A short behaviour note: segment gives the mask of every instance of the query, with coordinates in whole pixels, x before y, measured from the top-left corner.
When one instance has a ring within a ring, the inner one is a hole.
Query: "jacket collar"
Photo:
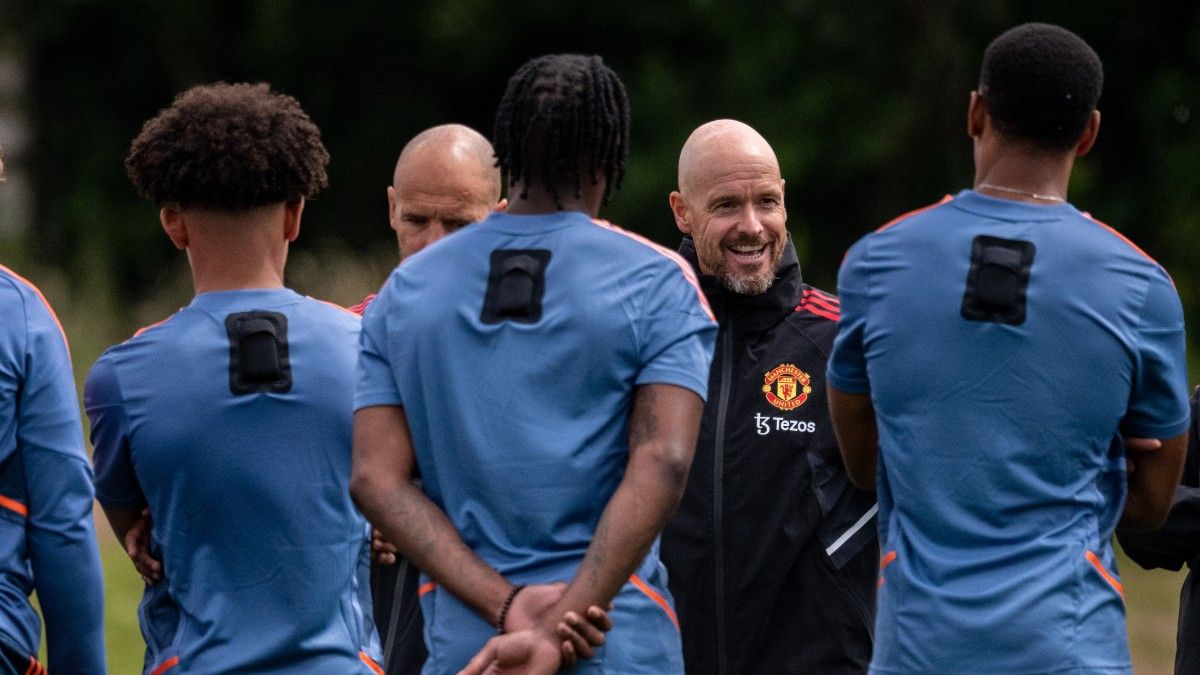
[[[775,325],[794,312],[802,296],[803,283],[797,255],[789,233],[775,280],[766,292],[760,295],[743,295],[728,291],[714,276],[701,274],[693,240],[689,235],[683,238],[678,252],[690,263],[700,280],[701,287],[719,322],[731,320],[737,332],[760,331]]]

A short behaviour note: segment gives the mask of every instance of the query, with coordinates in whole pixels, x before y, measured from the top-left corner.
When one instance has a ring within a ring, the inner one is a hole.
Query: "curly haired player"
[[[137,190],[160,206],[161,225],[174,245],[188,254],[195,294],[190,305],[105,352],[89,373],[84,396],[95,448],[96,495],[123,543],[146,508],[153,524],[149,549],[162,558],[162,581],[146,586],[139,614],[146,647],[145,672],[379,673],[379,651],[366,590],[366,524],[348,496],[353,384],[360,320],[349,311],[296,294],[282,285],[288,245],[297,238],[305,200],[325,186],[328,157],[317,128],[295,99],[272,92],[266,84],[218,84],[191,88],[144,125],[125,162]]]

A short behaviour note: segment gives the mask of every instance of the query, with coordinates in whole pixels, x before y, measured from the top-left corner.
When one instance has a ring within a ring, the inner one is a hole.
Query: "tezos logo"
[[[810,375],[800,370],[792,364],[782,364],[765,373],[763,391],[767,401],[777,408],[786,411],[791,411],[804,404],[812,390],[810,386],[811,382]]]
[[[774,431],[809,433],[815,432],[816,428],[815,422],[802,420],[791,420],[777,416],[768,416],[756,413],[754,417],[758,435],[767,435]]]

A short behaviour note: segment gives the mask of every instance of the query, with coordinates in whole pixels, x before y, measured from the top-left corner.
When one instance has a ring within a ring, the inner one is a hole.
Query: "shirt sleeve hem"
[[[356,396],[354,403],[354,408],[355,412],[364,408],[379,406],[390,406],[403,407],[403,403],[398,396],[393,393],[387,393],[380,392],[376,393],[366,393]]]
[[[96,499],[104,508],[131,509],[140,509],[147,505],[146,499],[138,497],[128,498],[115,497],[104,494],[98,490],[96,492]]]
[[[1121,425],[1122,434],[1141,438],[1168,439],[1174,438],[1186,432],[1190,421],[1190,417],[1186,417],[1180,421],[1170,424],[1151,424],[1129,423]]]
[[[671,371],[656,370],[651,368],[643,371],[634,383],[638,386],[653,384],[666,384],[678,386],[692,391],[699,395],[702,400],[707,400],[707,382],[689,374]]]
[[[865,394],[870,393],[869,381],[852,378],[847,378],[838,375],[830,369],[826,373],[826,378],[829,384],[841,392],[852,394]]]

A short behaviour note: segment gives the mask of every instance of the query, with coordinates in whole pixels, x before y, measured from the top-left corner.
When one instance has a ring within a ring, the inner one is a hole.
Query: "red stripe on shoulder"
[[[65,331],[57,315],[48,301],[38,287],[28,280],[6,266],[0,265],[0,270],[10,275],[16,280],[26,286],[35,293],[49,313],[62,335],[64,342],[67,344],[69,352],[69,343],[67,339]]]
[[[837,309],[831,310],[827,309],[812,303],[803,303],[795,309],[799,312],[807,312],[835,322],[839,321],[840,317],[840,313]]]
[[[801,306],[812,304],[823,308],[829,311],[836,313],[840,311],[840,303],[836,298],[820,292],[814,293],[810,293],[806,291],[802,298]]]
[[[365,298],[359,303],[348,308],[348,310],[360,316],[364,314],[367,308],[373,300],[377,297],[377,293],[372,293]]]
[[[648,247],[669,259],[679,266],[685,278],[695,290],[702,308],[707,316],[715,323],[716,318],[701,288],[695,273],[690,264],[675,252],[633,232],[627,230],[600,219],[592,219],[593,223],[603,228],[630,238]]]
[[[946,195],[940,200],[932,204],[911,211],[903,214],[889,221],[874,231],[881,232],[895,225],[904,220],[947,203],[954,198],[950,195]]]

